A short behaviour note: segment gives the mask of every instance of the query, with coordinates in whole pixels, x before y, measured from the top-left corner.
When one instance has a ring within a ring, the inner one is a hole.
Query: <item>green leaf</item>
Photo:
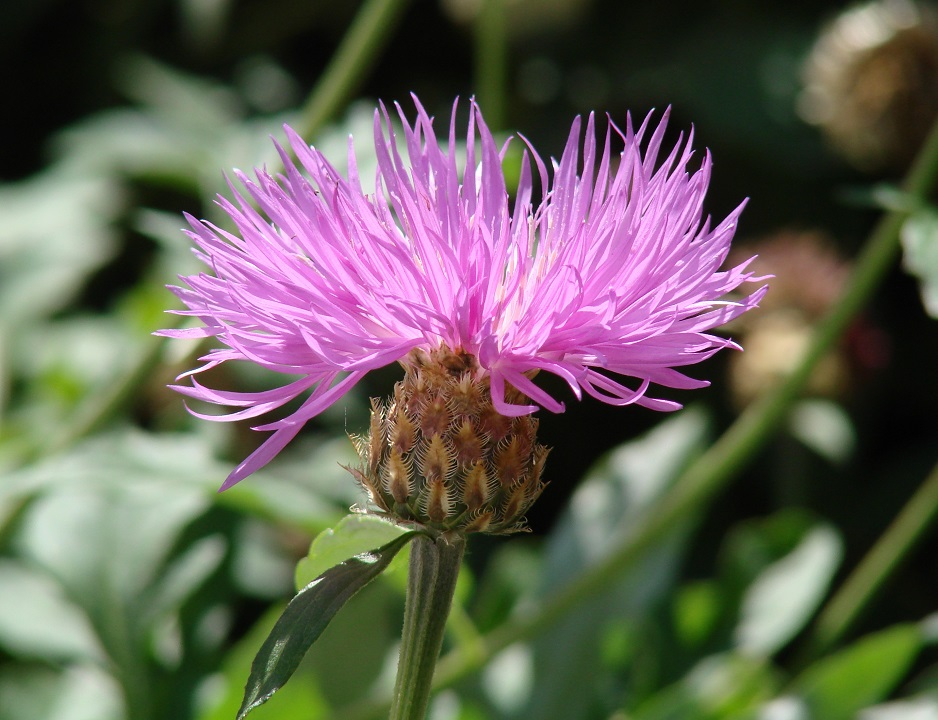
[[[0,720],[127,720],[120,686],[99,663],[75,663],[59,669],[45,665],[4,663],[0,670]]]
[[[301,590],[287,606],[255,658],[237,719],[241,720],[253,709],[265,702],[284,685],[296,669],[309,648],[323,632],[333,617],[351,597],[385,570],[395,556],[419,531],[411,531],[374,550],[357,555],[327,570]]]
[[[281,613],[283,607],[272,607],[259,618],[243,637],[239,639],[227,653],[210,686],[201,698],[193,720],[231,720],[235,717],[242,702],[245,677],[249,676],[251,666],[258,649],[270,633]],[[330,714],[330,708],[322,695],[322,683],[319,678],[307,671],[305,665],[298,671],[297,680],[283,687],[271,702],[252,711],[251,720],[278,720],[325,717]],[[346,617],[344,612],[337,620]]]
[[[318,534],[311,544],[308,555],[296,565],[296,587],[300,589],[306,586],[330,568],[346,559],[387,543],[405,533],[404,528],[372,515],[347,515],[332,529],[328,529]]]
[[[60,585],[40,571],[9,559],[0,559],[0,587],[4,588],[0,596],[0,647],[18,657],[42,659],[51,663],[76,660],[103,662],[104,654],[86,615],[75,605],[69,601]]]
[[[904,251],[903,264],[906,270],[919,279],[923,304],[929,315],[938,319],[938,212],[933,208],[925,208],[913,214],[903,225],[901,232],[901,239]]]
[[[124,198],[115,183],[107,179],[86,174],[77,174],[60,167],[55,167],[43,173],[17,183],[0,185],[0,215],[4,220],[0,228],[0,303],[4,328],[23,326],[44,318],[66,306],[80,289],[87,276],[107,260],[114,251],[112,222],[121,210]]]
[[[735,638],[739,649],[748,654],[770,655],[785,645],[806,623],[822,599],[841,558],[842,550],[840,538],[832,528],[822,525],[811,530],[793,551],[764,570],[748,589],[743,600],[740,622],[736,629]]]
[[[923,640],[921,630],[917,625],[904,624],[895,626],[862,639],[835,655],[825,658],[808,668],[794,681],[793,690],[804,698],[811,711],[811,716],[828,720],[850,720],[861,709],[883,700],[902,678],[918,654]]]
[[[734,607],[742,603],[742,599],[749,588],[768,567],[793,552],[812,529],[818,525],[817,519],[801,509],[789,508],[779,511],[768,517],[745,520],[732,527],[719,551],[720,579],[727,607]]]
[[[757,707],[773,696],[777,690],[777,683],[771,667],[763,662],[734,653],[724,653],[704,658],[676,683],[663,689],[651,697],[629,716],[635,720],[714,720],[725,718],[735,718],[748,713],[750,708]]]
[[[829,400],[806,398],[795,404],[790,411],[788,426],[790,432],[806,446],[833,464],[844,464],[854,453],[858,443],[857,434],[849,414],[840,404]]]
[[[673,604],[673,620],[677,636],[686,647],[696,647],[702,644],[713,631],[719,619],[721,611],[720,603],[721,599],[717,583],[710,581],[697,581],[684,586],[675,593]]]

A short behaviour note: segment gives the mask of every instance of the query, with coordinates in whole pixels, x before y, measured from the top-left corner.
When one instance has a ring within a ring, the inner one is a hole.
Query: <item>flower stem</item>
[[[938,513],[938,466],[935,466],[917,491],[909,500],[892,523],[854,570],[820,613],[806,653],[811,657],[815,657],[836,643],[849,629],[904,556],[912,549]]]
[[[390,720],[423,720],[427,710],[435,667],[440,651],[465,545],[465,537],[461,535],[440,535],[435,538],[419,534],[412,542],[401,649]]]

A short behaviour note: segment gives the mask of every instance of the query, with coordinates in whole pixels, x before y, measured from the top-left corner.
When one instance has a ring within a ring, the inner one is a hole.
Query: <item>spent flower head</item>
[[[400,137],[385,106],[375,112],[376,192],[363,192],[351,138],[345,174],[288,127],[284,128],[297,163],[278,145],[285,171],[276,177],[259,168],[252,178],[235,171],[234,200],[217,200],[235,225],[235,233],[188,216],[198,256],[211,271],[182,278],[186,286],[172,288],[202,326],[161,332],[172,337],[215,337],[221,342],[176,390],[190,397],[237,409],[211,420],[237,420],[265,415],[311,390],[297,410],[255,429],[274,433],[227,477],[223,490],[265,465],[315,416],[344,396],[367,372],[398,360],[407,372],[387,404],[375,404],[370,434],[357,440],[364,462],[357,474],[377,505],[387,513],[437,526],[511,531],[543,486],[539,476],[547,450],[535,443],[535,409],[563,412],[565,404],[533,382],[538,371],[562,377],[577,400],[586,394],[613,405],[635,404],[664,412],[680,405],[651,395],[653,385],[690,390],[707,385],[678,371],[736,344],[709,331],[756,306],[766,287],[738,294],[739,286],[757,280],[744,263],[722,270],[743,204],[713,228],[702,212],[712,164],[708,153],[691,172],[693,131],[670,150],[661,150],[668,114],[656,125],[649,115],[636,131],[628,118],[623,131],[610,121],[603,140],[597,144],[594,116],[574,120],[563,154],[550,168],[524,138],[520,180],[512,203],[503,168],[508,144],[498,145],[472,101],[464,147],[458,141],[455,103],[447,135],[438,139],[432,120],[415,97],[416,119],[411,125],[399,105]],[[246,360],[295,378],[264,392],[235,392],[202,386],[196,374],[231,360]]]

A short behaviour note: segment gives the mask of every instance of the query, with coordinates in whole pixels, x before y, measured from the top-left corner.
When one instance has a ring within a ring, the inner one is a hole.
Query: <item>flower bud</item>
[[[362,464],[360,469],[351,469],[380,513],[402,522],[419,524],[440,531],[511,533],[525,529],[525,514],[544,487],[541,477],[549,449],[536,443],[537,420],[529,416],[510,418],[498,413],[491,402],[488,374],[481,370],[475,357],[442,346],[431,353],[415,349],[402,362],[406,373],[386,403],[374,402],[368,436],[354,439]]]

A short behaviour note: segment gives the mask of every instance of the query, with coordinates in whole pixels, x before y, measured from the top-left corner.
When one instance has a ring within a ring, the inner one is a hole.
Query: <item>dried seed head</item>
[[[852,4],[832,21],[819,36],[803,68],[804,88],[798,100],[798,110],[804,119],[820,128],[834,147],[852,164],[861,170],[879,172],[903,172],[919,151],[938,112],[938,16],[930,5],[905,0],[871,0],[858,4]]]
[[[442,347],[432,352],[414,350],[403,363],[406,377],[396,385],[392,396],[385,404],[373,403],[370,435],[355,442],[362,461],[362,469],[353,471],[380,512],[398,520],[444,531],[510,533],[524,529],[524,515],[545,484],[540,480],[548,449],[536,443],[537,421],[528,416],[513,418],[500,415],[492,404],[488,377],[472,355]],[[512,387],[505,393],[516,404],[527,400]]]

